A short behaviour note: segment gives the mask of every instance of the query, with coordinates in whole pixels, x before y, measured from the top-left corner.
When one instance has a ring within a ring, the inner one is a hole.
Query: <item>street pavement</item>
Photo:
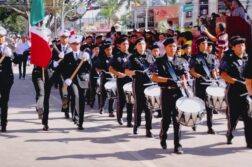
[[[232,167],[251,167],[252,163],[252,150],[246,148],[243,126],[243,122],[239,122],[235,134],[232,145],[227,145],[225,136],[226,132],[227,123],[224,115],[218,114],[214,114],[214,124],[213,128],[217,131],[217,135],[208,135],[205,121],[197,127],[196,133],[190,127],[182,127],[182,138],[181,142],[185,153],[182,155],[173,154],[173,129],[171,125],[168,133],[167,150],[162,150],[159,143],[160,118],[153,118],[153,130],[154,138],[146,138],[145,133],[144,120],[137,136],[132,134],[132,129],[125,126],[119,126],[115,118],[109,118],[107,112],[100,115],[97,109],[97,104],[93,110],[86,106],[84,127],[84,131],[78,131],[75,125],[71,121],[64,118],[64,114],[60,111],[61,105],[58,90],[53,87],[50,102],[51,111],[50,109],[49,132],[42,131],[42,125],[35,111],[35,91],[31,79],[32,66],[28,66],[28,75],[25,80],[18,79],[18,74],[17,66],[14,67],[15,77],[15,82],[12,88],[9,105],[9,111],[7,133],[0,133],[0,167],[94,167],[177,167],[188,166],[199,167],[203,166],[208,167],[217,167],[221,166]]]

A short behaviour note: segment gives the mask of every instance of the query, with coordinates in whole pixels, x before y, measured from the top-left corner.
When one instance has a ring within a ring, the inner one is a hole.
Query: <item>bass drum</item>
[[[161,110],[161,104],[160,95],[161,91],[159,86],[157,85],[152,85],[154,86],[150,86],[146,88],[145,87],[144,93],[147,100],[148,106],[151,111],[154,111]]]
[[[176,107],[178,111],[177,119],[180,124],[185,126],[194,127],[201,122],[206,112],[205,105],[204,101],[197,97],[180,97],[176,102]]]
[[[107,81],[104,86],[105,88],[109,99],[115,99],[117,94],[116,80],[109,80],[111,81]]]
[[[123,87],[124,93],[126,98],[126,102],[130,104],[134,104],[134,100],[132,86],[132,82],[128,82],[130,83],[126,83]]]

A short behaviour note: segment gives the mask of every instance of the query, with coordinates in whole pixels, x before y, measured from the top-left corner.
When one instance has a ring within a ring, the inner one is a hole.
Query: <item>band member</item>
[[[149,64],[153,64],[156,60],[159,56],[160,58],[160,50],[158,46],[159,45],[153,44],[155,45],[152,45],[150,49],[151,49],[151,54],[147,54],[147,60]],[[159,118],[163,117],[162,116],[161,110],[157,110],[156,113],[157,111],[157,115],[156,115],[153,117]]]
[[[184,44],[182,47],[182,49],[184,53],[184,54],[181,55],[181,58],[183,58],[187,61],[189,62],[191,57],[191,52],[192,50],[191,45],[187,44]]]
[[[146,100],[144,93],[144,89],[148,86],[144,86],[144,84],[147,84],[151,82],[149,75],[148,77],[149,69],[148,70],[150,64],[147,62],[146,55],[146,43],[144,39],[145,38],[140,38],[136,40],[135,45],[135,52],[128,58],[128,62],[126,63],[125,64],[125,72],[128,76],[132,76],[133,78],[133,94],[135,102],[134,105],[134,124],[133,133],[137,135],[137,129],[141,124],[141,115],[143,111],[145,112],[146,130],[146,137],[152,137],[151,128],[152,130],[152,114],[150,110],[147,105],[147,98]]]
[[[244,72],[244,76],[246,79],[246,87],[248,92],[250,96],[251,99],[252,97],[252,70],[250,69],[252,66],[252,58],[250,57],[247,64],[246,65]]]
[[[98,73],[99,71],[100,75],[100,94],[101,92],[100,99],[100,105],[99,107],[100,113],[101,115],[104,111],[105,102],[107,97],[107,93],[104,86],[106,82],[107,82],[109,78],[112,78],[112,75],[108,72],[109,66],[109,62],[112,57],[112,49],[113,51],[112,44],[109,42],[107,42],[103,44],[101,48],[101,51],[98,58],[94,63],[94,69],[95,67]],[[115,117],[113,110],[114,99],[110,97],[108,107],[109,117]]]
[[[62,99],[63,78],[61,76],[60,70],[59,66],[63,59],[65,54],[66,53],[70,51],[70,49],[67,43],[70,32],[66,30],[63,30],[59,32],[60,40],[60,44],[55,47],[57,48],[53,48],[52,54],[52,58],[48,66],[47,71],[48,77],[45,81],[45,88],[44,107],[44,111],[43,115],[42,124],[44,125],[43,130],[47,131],[49,127],[48,125],[49,105],[49,101],[50,97],[51,89],[54,83],[59,83],[60,87],[60,94]],[[63,109],[61,110],[65,112],[65,117],[68,118],[69,118],[69,110],[65,110]]]
[[[89,72],[91,67],[89,54],[85,52],[80,52],[80,44],[82,40],[82,36],[76,35],[72,35],[69,40],[70,45],[73,51],[65,55],[64,59],[61,65],[62,70],[62,74],[65,81],[64,82],[68,87],[68,92],[72,93],[71,94],[71,102],[74,104],[75,108],[74,106],[73,117],[77,120],[74,120],[77,125],[79,130],[83,130],[84,113],[85,107],[85,91],[86,87],[88,84],[86,81],[86,76]],[[78,71],[77,70],[77,75],[73,75],[78,66],[80,67]],[[84,63],[82,64],[79,66],[80,63]],[[64,86],[63,89],[64,91]]]
[[[173,38],[169,37],[164,42],[165,49],[166,53],[165,55],[157,59],[151,67],[152,75],[152,80],[158,83],[161,88],[161,103],[162,117],[160,135],[160,144],[163,149],[167,149],[166,141],[167,137],[167,132],[172,119],[174,131],[174,146],[175,144],[174,152],[178,154],[182,154],[183,152],[182,147],[180,143],[180,125],[176,118],[178,114],[175,104],[177,99],[181,97],[182,93],[176,81],[185,80],[186,71],[183,67],[184,60],[176,56],[177,46],[176,42]],[[184,86],[186,84],[181,84]]]
[[[233,135],[232,133],[236,126],[240,115],[244,121],[245,131],[245,137],[248,148],[252,148],[252,135],[251,131],[252,125],[252,119],[248,115],[247,109],[248,105],[246,100],[246,96],[240,96],[247,92],[245,84],[245,80],[243,74],[244,69],[247,61],[247,57],[245,53],[246,46],[245,45],[245,38],[238,38],[233,40],[231,45],[233,51],[230,56],[225,56],[221,61],[220,70],[222,78],[226,81],[228,85],[227,87],[226,98],[228,105],[228,115],[227,113],[228,121],[227,144],[232,144]]]
[[[92,54],[93,53],[91,57],[91,61],[92,65],[90,73],[90,106],[92,109],[95,101],[95,98],[97,86],[97,79],[99,76],[95,68],[94,64],[98,58],[100,50],[100,47],[97,45],[93,45],[91,46],[92,50]],[[99,100],[99,96],[98,99],[98,103],[100,104]]]
[[[122,36],[116,40],[116,43],[118,47],[117,49],[119,49],[117,51],[110,60],[109,72],[110,72],[116,76],[118,78],[116,79],[117,85],[117,120],[119,124],[119,125],[123,125],[123,118],[122,120],[123,113],[123,109],[125,105],[126,101],[125,95],[123,89],[123,85],[131,81],[131,80],[124,72],[123,64],[127,61],[129,44],[127,36]],[[128,127],[132,127],[133,126],[131,122],[132,120],[132,104],[126,104],[127,106],[127,125]]]
[[[195,95],[200,98],[204,101],[206,101],[206,89],[208,85],[204,85],[204,83],[206,83],[212,78],[217,78],[216,69],[216,57],[213,55],[208,53],[207,50],[208,45],[207,38],[205,37],[200,37],[196,42],[198,49],[198,53],[192,56],[190,62],[190,71],[192,76],[196,79],[195,82]],[[206,104],[207,118],[207,123],[208,129],[207,133],[210,134],[215,134],[215,132],[212,127],[212,118],[213,114],[212,109],[210,109]]]
[[[6,132],[7,121],[8,109],[8,104],[11,87],[12,87],[14,80],[13,72],[12,67],[12,63],[11,59],[12,53],[11,49],[5,44],[5,36],[7,33],[7,32],[4,28],[0,26],[0,96],[1,122],[1,132]]]

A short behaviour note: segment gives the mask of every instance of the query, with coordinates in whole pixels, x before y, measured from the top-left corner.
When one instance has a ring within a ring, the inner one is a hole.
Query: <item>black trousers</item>
[[[245,96],[241,97],[240,95],[243,93],[239,93],[240,91],[236,88],[232,86],[229,86],[228,89],[226,97],[228,105],[228,110],[227,114],[228,122],[228,130],[227,134],[231,136],[233,131],[236,127],[237,123],[240,116],[242,116],[243,121],[244,123],[244,127],[246,143],[248,144],[252,144],[252,130],[251,132],[252,126],[252,118],[248,116],[248,103]]]
[[[44,86],[44,82],[41,77],[36,71],[37,70],[33,70],[32,75],[32,80],[36,93],[36,98],[35,96],[36,101],[37,105],[36,103],[36,107],[37,109],[41,108],[39,109],[44,109],[44,99],[45,93]]]
[[[90,104],[94,105],[96,93],[97,85],[97,78],[94,78],[94,76],[90,76]],[[100,104],[99,105],[100,107]]]
[[[180,142],[180,135],[179,137],[180,131],[180,125],[176,118],[176,117],[178,114],[178,112],[175,105],[178,98],[182,97],[182,93],[181,93],[180,89],[161,89],[161,102],[162,118],[161,122],[160,139],[162,140],[166,140],[167,138],[167,132],[171,123],[171,121],[173,122],[174,134],[174,143],[175,147],[181,146],[180,145],[179,140]]]
[[[26,70],[27,60],[28,58],[26,56],[22,55],[18,55],[19,63],[18,61],[19,69],[19,78],[23,77],[24,79],[26,75]],[[23,68],[23,73],[22,71]]]
[[[150,109],[149,109],[147,104],[147,100],[144,94],[144,89],[147,88],[143,86],[143,84],[140,85],[133,81],[133,93],[135,101],[133,108],[134,112],[134,125],[135,127],[139,127],[141,124],[141,115],[144,110],[145,115],[145,119],[146,123],[145,128],[146,126],[146,130],[148,130],[152,129],[152,113]]]
[[[196,79],[195,88],[195,96],[200,98],[201,99],[205,102],[205,104],[207,115],[207,125],[209,129],[212,128],[212,122],[213,112],[211,108],[210,109],[206,103],[207,98],[206,91],[206,87],[207,89],[208,85],[203,85],[197,80]]]
[[[84,117],[85,103],[85,89],[81,88],[77,83],[73,83],[72,85],[68,87],[70,93],[71,99],[71,106],[72,108],[74,104],[74,111],[72,111],[73,113],[73,117],[75,117],[77,122],[78,126],[82,126],[84,121]]]
[[[127,123],[131,123],[132,119],[132,113],[133,105],[128,103],[126,103],[126,97],[125,96],[123,89],[123,85],[131,81],[131,79],[130,78],[126,78],[120,79],[122,78],[118,79],[117,80],[117,120],[122,119],[123,113],[123,109],[125,105],[126,104],[127,110]]]
[[[51,91],[51,89],[53,85],[56,81],[57,80],[59,79],[59,75],[57,73],[53,73],[53,75],[45,81],[45,89],[44,104],[44,110],[42,122],[43,125],[48,125],[49,109],[49,103]],[[61,93],[61,94],[60,94],[62,98],[62,95],[62,90],[60,87],[61,91],[60,91]],[[63,86],[63,83],[62,84]]]
[[[7,83],[3,83],[1,80],[0,83],[0,101],[1,117],[1,126],[6,126],[7,124],[8,107],[8,103],[9,99],[10,91],[13,84],[13,82]]]

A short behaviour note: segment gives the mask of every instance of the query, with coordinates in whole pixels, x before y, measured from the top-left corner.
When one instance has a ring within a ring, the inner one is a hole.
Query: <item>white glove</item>
[[[53,67],[56,68],[60,65],[59,64],[58,61],[53,61]]]
[[[12,52],[10,48],[9,47],[5,47],[3,51],[3,55],[7,57],[11,57],[12,56]]]
[[[89,54],[87,52],[83,52],[80,56],[80,59],[82,59],[86,61],[88,61],[90,58]]]
[[[68,78],[68,79],[65,80],[65,84],[69,86],[72,84],[72,80]]]
[[[202,24],[200,28],[201,32],[206,32],[207,30],[207,28],[203,25]]]
[[[60,59],[63,59],[65,55],[64,52],[60,52],[58,56]]]

